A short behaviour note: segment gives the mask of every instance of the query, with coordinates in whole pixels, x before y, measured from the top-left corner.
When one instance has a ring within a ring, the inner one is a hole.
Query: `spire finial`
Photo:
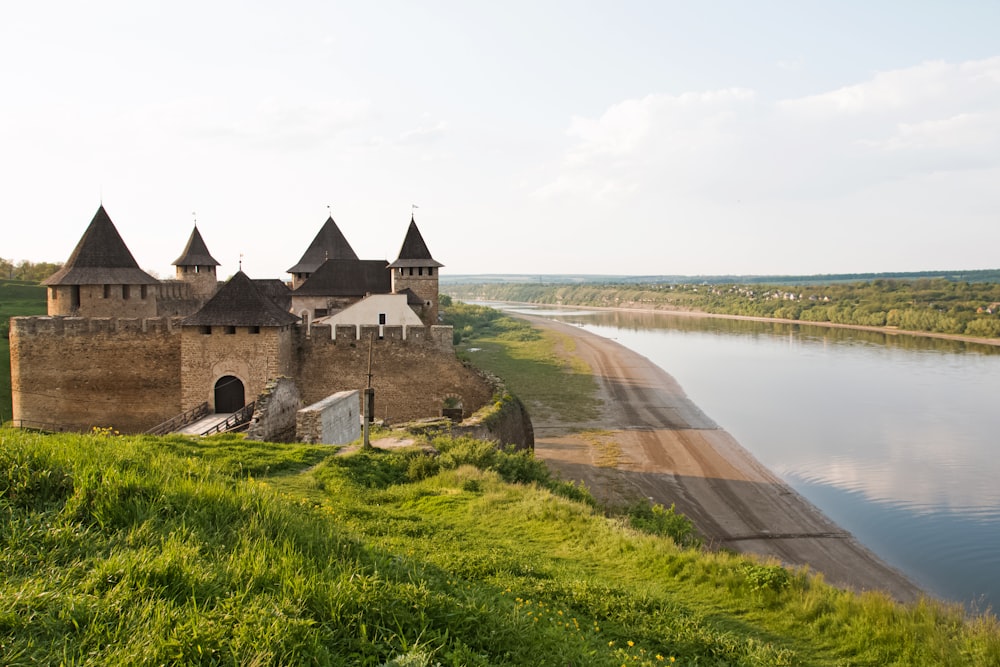
[[[326,207],[328,211],[328,217],[332,219],[332,213],[331,206],[328,204]]]
[[[243,257],[244,257],[243,253],[240,253],[239,256],[239,271],[242,272],[242,265]]]
[[[415,209],[419,208],[419,206],[415,204],[411,204],[411,222],[414,222]]]
[[[193,221],[194,223],[194,227],[197,228],[197,221],[196,212],[192,212]]]

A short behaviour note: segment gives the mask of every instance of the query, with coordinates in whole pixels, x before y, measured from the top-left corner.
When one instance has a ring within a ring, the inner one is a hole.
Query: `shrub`
[[[767,565],[752,563],[746,563],[741,569],[751,589],[756,592],[762,592],[767,591],[778,592],[790,586],[790,577],[787,569],[779,565]]]
[[[677,513],[673,504],[668,509],[658,504],[651,504],[641,500],[626,509],[629,525],[633,528],[651,534],[670,538],[679,546],[684,547],[699,548],[702,543],[695,531],[693,523],[684,515]]]

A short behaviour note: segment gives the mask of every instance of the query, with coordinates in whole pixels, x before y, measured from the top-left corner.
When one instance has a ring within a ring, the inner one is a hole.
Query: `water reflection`
[[[787,482],[889,562],[903,570],[932,593],[958,601],[996,604],[1000,599],[1000,462],[993,452],[1000,423],[995,397],[1000,396],[1000,348],[967,342],[795,324],[614,311],[556,312],[547,316],[581,325],[634,349],[673,375],[696,404]]]

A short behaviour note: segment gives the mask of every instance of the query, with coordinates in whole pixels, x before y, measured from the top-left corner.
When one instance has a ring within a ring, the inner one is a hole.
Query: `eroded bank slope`
[[[778,558],[785,563],[823,573],[829,583],[858,590],[880,589],[901,601],[914,601],[923,593],[780,480],[688,399],[675,379],[647,359],[613,341],[573,326],[541,318],[519,315],[536,326],[574,337],[574,354],[591,366],[603,403],[599,419],[586,423],[564,423],[554,416],[535,421],[536,453],[564,478],[583,481],[601,501],[622,502],[644,497],[664,505],[675,504],[678,510],[691,518],[712,546]]]

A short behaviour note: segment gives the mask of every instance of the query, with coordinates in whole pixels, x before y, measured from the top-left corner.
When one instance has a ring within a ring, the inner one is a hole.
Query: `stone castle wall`
[[[11,319],[10,340],[14,418],[76,430],[110,426],[125,432],[142,432],[206,400],[212,406],[214,383],[225,374],[237,377],[244,383],[246,402],[253,401],[269,379],[284,375],[295,379],[305,404],[315,403],[339,391],[364,389],[367,385],[369,343],[372,339],[372,370],[377,418],[395,423],[440,415],[445,398],[459,398],[469,414],[490,401],[493,388],[474,371],[461,363],[453,353],[451,327],[407,327],[405,340],[401,327],[384,326],[379,339],[379,326],[339,327],[334,341],[329,325],[288,327],[278,330],[262,327],[259,334],[238,326],[232,334],[218,326],[208,335],[199,327],[179,327],[179,318],[134,319],[19,317]]]
[[[492,396],[492,388],[482,377],[457,359],[452,348],[452,327],[433,326],[429,328],[407,327],[407,337],[403,340],[401,327],[383,327],[383,338],[378,338],[379,326],[363,326],[358,336],[353,326],[338,327],[336,339],[331,338],[330,325],[313,325],[309,337],[302,329],[298,330],[300,338],[297,347],[296,374],[303,399],[307,404],[317,402],[338,391],[366,388],[370,343],[372,354],[372,385],[375,390],[375,417],[393,423],[438,416],[447,397],[459,397],[470,412],[489,402]]]
[[[165,318],[145,319],[17,317],[11,319],[10,340],[13,418],[78,430],[110,426],[124,432],[143,431],[180,412],[180,329],[176,321]]]
[[[157,291],[157,308],[156,315],[160,317],[181,317],[190,315],[198,311],[215,291],[209,291],[208,282],[197,286],[187,281],[171,280],[164,280],[155,286]],[[214,279],[214,275],[204,274],[209,278]],[[212,287],[217,290],[217,280]],[[202,294],[199,289],[208,293]]]

